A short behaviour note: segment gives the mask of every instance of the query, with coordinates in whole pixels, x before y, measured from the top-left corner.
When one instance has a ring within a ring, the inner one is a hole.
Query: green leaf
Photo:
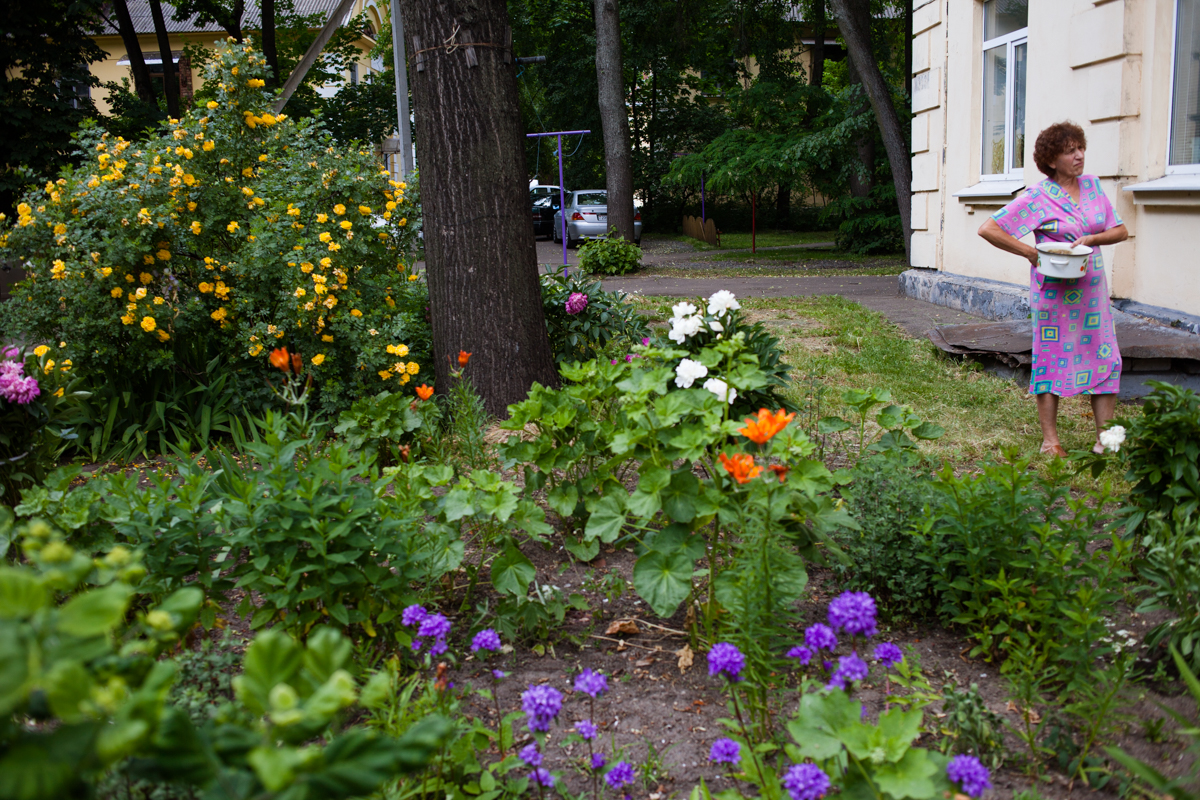
[[[614,491],[600,499],[589,517],[585,530],[585,540],[599,539],[607,544],[616,540],[625,522],[625,512],[623,499]]]
[[[923,422],[911,430],[911,434],[916,438],[924,440],[933,440],[939,438],[945,434],[944,428],[936,424],[928,422]]]
[[[938,796],[938,789],[944,788],[933,779],[941,772],[928,751],[918,748],[910,748],[899,762],[882,764],[875,769],[873,777],[879,788],[898,800],[909,798],[920,800]]]
[[[81,706],[90,700],[93,687],[93,681],[90,674],[78,661],[58,661],[49,669],[42,679],[42,684],[52,711],[65,722],[72,723],[81,721],[87,717]]]
[[[49,594],[41,580],[28,570],[0,566],[0,619],[26,619],[45,606],[49,600]]]
[[[303,655],[299,646],[293,638],[278,630],[268,630],[259,633],[246,651],[243,663],[243,674],[234,679],[234,689],[239,700],[253,713],[258,716],[264,715],[269,707],[269,693],[277,684],[290,682],[301,666]]]
[[[577,487],[573,484],[561,484],[552,488],[547,494],[547,501],[551,508],[561,516],[566,517],[573,515],[578,504],[579,497]]]
[[[75,596],[59,609],[56,624],[57,630],[68,635],[84,638],[103,635],[109,632],[122,621],[133,590],[127,584],[115,583],[108,586],[86,592]]]
[[[662,491],[660,496],[664,512],[677,522],[690,522],[696,516],[696,502],[700,489],[700,482],[691,471],[690,467],[686,466],[672,473],[670,484]]]
[[[350,640],[339,631],[327,626],[321,626],[314,629],[309,636],[302,660],[303,667],[317,685],[323,683],[338,670],[344,668],[353,654],[353,646]]]
[[[847,430],[851,428],[851,423],[839,417],[833,416],[829,416],[819,420],[817,426],[818,432],[823,435],[829,435]]]
[[[497,591],[519,597],[524,597],[528,592],[528,587],[536,576],[536,569],[515,545],[510,538],[505,544],[505,549],[491,564],[491,578],[493,585]]]
[[[573,556],[581,561],[587,562],[593,560],[599,553],[599,549],[600,543],[598,539],[591,539],[583,541],[576,537],[566,534],[563,536],[564,546]]]
[[[633,572],[633,582],[638,593],[660,617],[670,617],[684,600],[690,595],[692,588],[691,580],[694,562],[683,552],[668,554],[650,550],[636,561]]]

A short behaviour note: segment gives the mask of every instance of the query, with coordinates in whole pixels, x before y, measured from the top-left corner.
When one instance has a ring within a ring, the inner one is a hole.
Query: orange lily
[[[768,465],[768,469],[770,470],[778,476],[780,483],[784,483],[791,468],[785,465]]]
[[[292,369],[296,375],[301,375],[303,368],[303,361],[301,355],[297,353],[291,355]]]
[[[415,389],[417,396],[422,400],[429,400],[434,391],[433,387],[423,384]]]
[[[466,367],[472,354],[472,353],[460,350],[458,357],[458,363],[460,367]]]
[[[765,443],[782,430],[794,419],[795,413],[786,413],[781,409],[773,413],[764,408],[758,412],[757,419],[752,417],[745,418],[745,426],[737,431],[753,442],[761,445]]]
[[[286,347],[282,348],[277,348],[272,351],[269,357],[270,364],[274,367],[283,371],[288,371],[290,358]]]
[[[737,454],[732,457],[722,453],[718,456],[726,471],[740,484],[744,484],[761,474],[762,468],[754,463],[754,458],[749,454]]]

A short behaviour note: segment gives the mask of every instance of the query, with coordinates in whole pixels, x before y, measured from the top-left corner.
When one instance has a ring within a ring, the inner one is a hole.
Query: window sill
[[[1158,179],[1124,187],[1123,191],[1133,193],[1134,204],[1141,205],[1200,206],[1200,174],[1193,173],[1170,174]]]
[[[1025,179],[1010,179],[1008,180],[986,180],[952,194],[963,203],[982,205],[994,203],[1005,204],[1010,200],[1020,191],[1025,188]]]

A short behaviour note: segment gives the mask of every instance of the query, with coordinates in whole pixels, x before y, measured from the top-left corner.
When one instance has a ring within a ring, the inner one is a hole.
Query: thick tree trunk
[[[179,81],[171,47],[169,35],[166,29],[165,21],[159,0],[149,0],[149,5],[162,61],[164,81],[164,92],[169,116],[175,120],[181,117],[179,85]]]
[[[543,314],[533,234],[529,219],[524,130],[520,117],[515,71],[507,44],[511,35],[505,0],[399,0],[409,58],[417,143],[420,153],[424,240],[430,301],[436,386],[443,391],[449,387],[450,358],[463,349],[473,354],[466,371],[492,414],[505,417],[507,405],[524,399],[533,382],[555,386],[557,379]],[[484,43],[489,46],[458,47],[454,44]]]
[[[143,102],[154,103],[156,95],[134,26],[125,0],[114,0],[114,10],[117,18],[119,31],[128,56],[136,94]]]
[[[846,43],[850,58],[861,75],[866,92],[878,122],[890,164],[897,196],[898,209],[903,228],[906,254],[911,263],[911,154],[897,113],[892,102],[890,91],[873,56],[870,35],[870,0],[830,0],[843,39]]]
[[[275,19],[275,0],[261,0],[261,37],[264,56],[270,71],[269,85],[273,87],[282,84],[279,68],[276,40]]]
[[[594,0],[596,32],[596,61],[599,105],[605,149],[608,225],[616,228],[624,239],[634,240],[634,208],[629,125],[623,85],[619,9],[619,0]]]
[[[869,196],[873,185],[875,166],[875,131],[867,129],[855,145],[861,168],[849,177],[849,187],[851,195],[857,198],[865,198]],[[862,87],[862,78],[852,60],[848,65],[847,78],[849,85]],[[871,107],[868,99],[864,95],[861,100],[861,104],[855,113],[866,114]]]
[[[820,88],[823,84],[826,55],[825,57],[825,43],[827,20],[825,10],[825,0],[817,0],[814,4],[814,13],[812,23],[814,38],[814,43],[811,50],[810,73],[809,84]]]

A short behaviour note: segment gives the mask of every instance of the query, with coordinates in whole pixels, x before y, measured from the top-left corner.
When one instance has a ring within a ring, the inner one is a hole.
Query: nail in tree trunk
[[[525,136],[520,114],[515,70],[508,47],[510,31],[505,0],[399,0],[406,35],[421,169],[421,198],[436,387],[444,391],[450,383],[448,358],[463,350],[473,353],[466,371],[491,414],[505,417],[507,405],[524,399],[533,382],[555,386],[557,379],[543,314],[533,233],[529,220]],[[453,47],[455,43],[485,43],[489,46]]]
[[[148,0],[162,62],[164,85],[164,92],[169,117],[176,119],[181,118],[179,81],[171,47],[170,39],[159,0]]]
[[[622,237],[628,240],[634,240],[634,212],[629,124],[623,85],[619,8],[619,0],[594,0],[596,32],[596,63],[599,107],[603,133],[606,166],[607,216],[609,228],[615,227]]]
[[[906,254],[911,264],[911,154],[899,117],[893,105],[890,90],[872,53],[870,34],[870,0],[830,0],[839,29],[853,63],[861,76],[868,98],[876,116],[890,164],[896,191],[898,208],[902,223]]]
[[[264,57],[270,70],[269,85],[273,87],[281,84],[276,41],[275,16],[275,0],[261,0],[261,38]]]
[[[119,32],[126,49],[134,82],[135,91],[140,100],[147,103],[154,103],[156,94],[141,48],[137,33],[133,25],[126,0],[114,0],[114,9],[117,19]]]

